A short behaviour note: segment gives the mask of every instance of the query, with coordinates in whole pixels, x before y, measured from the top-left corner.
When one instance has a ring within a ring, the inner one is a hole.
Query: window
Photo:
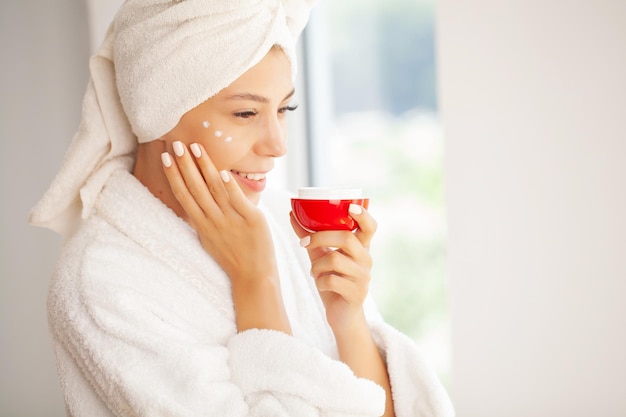
[[[445,220],[443,182],[443,140],[437,112],[434,46],[434,0],[389,0],[385,1],[344,0],[319,3],[313,14],[305,36],[308,106],[311,146],[310,168],[312,184],[345,187],[361,187],[371,199],[370,210],[380,225],[372,246],[374,264],[372,292],[382,313],[389,322],[414,339],[445,382],[449,376],[449,322],[446,302],[445,257]]]

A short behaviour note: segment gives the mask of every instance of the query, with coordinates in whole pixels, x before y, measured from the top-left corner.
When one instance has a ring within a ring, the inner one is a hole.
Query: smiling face
[[[260,62],[219,93],[183,115],[177,126],[162,138],[170,150],[172,142],[179,140],[187,144],[198,143],[202,144],[218,170],[227,170],[231,172],[245,194],[253,203],[257,203],[266,184],[265,176],[274,166],[274,158],[282,156],[286,153],[286,114],[294,108],[289,104],[294,92],[294,88],[291,81],[291,69],[289,61],[280,48],[274,46]]]

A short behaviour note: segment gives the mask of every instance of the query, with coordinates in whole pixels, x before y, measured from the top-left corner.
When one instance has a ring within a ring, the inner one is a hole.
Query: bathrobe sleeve
[[[364,309],[373,337],[386,364],[390,380],[395,413],[397,417],[453,417],[455,413],[448,394],[427,362],[421,355],[414,341],[387,323],[378,310],[371,293],[366,300]],[[264,201],[272,211],[276,219],[286,219],[283,228],[289,233],[291,228],[288,222],[290,207],[285,207],[283,201],[289,201],[289,195],[280,194],[276,189],[272,193],[265,191]],[[294,250],[305,271],[310,270],[310,262],[305,250],[295,242]]]
[[[57,352],[59,372],[69,414],[73,416],[166,416],[171,417],[318,416],[341,417],[382,415],[384,408],[384,391],[373,382],[355,377],[348,367],[291,336],[276,331],[254,330],[237,333],[231,318],[226,320],[222,312],[203,298],[204,294],[188,283],[166,265],[120,237],[104,244],[93,243],[94,236],[75,240],[66,251],[50,290],[49,303],[49,320]]]
[[[414,341],[384,321],[370,295],[365,304],[365,312],[372,334],[387,367],[394,404],[395,417],[454,417],[455,413],[452,403],[445,389],[430,366],[420,353]]]

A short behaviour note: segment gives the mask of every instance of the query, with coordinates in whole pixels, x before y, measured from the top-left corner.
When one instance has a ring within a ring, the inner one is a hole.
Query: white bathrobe
[[[132,416],[160,417],[319,416],[379,416],[384,412],[384,389],[368,380],[358,378],[338,359],[334,337],[325,319],[324,309],[309,273],[310,264],[289,224],[289,199],[285,196],[264,195],[261,206],[271,228],[279,264],[282,292],[294,336],[270,330],[249,330],[237,334],[229,278],[202,248],[194,230],[155,197],[126,170],[120,169],[110,177],[96,202],[94,211],[65,246],[49,291],[49,318],[60,378],[69,415],[77,417]],[[447,395],[437,379],[420,357],[412,341],[386,324],[368,299],[366,314],[376,341],[387,364],[397,417],[453,416],[453,410]]]

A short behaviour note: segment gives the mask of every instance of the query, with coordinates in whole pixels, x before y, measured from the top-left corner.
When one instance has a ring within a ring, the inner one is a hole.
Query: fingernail
[[[221,170],[223,171],[220,171],[220,177],[222,178],[223,182],[227,183],[230,181],[230,177],[229,173],[225,170]]]
[[[173,142],[173,149],[175,154],[179,157],[181,157],[184,153],[184,148],[182,142],[178,141],[174,141],[176,142]]]
[[[362,213],[362,208],[360,205],[354,204],[350,204],[349,209],[349,213],[351,214],[358,215]]]
[[[306,247],[310,244],[311,238],[310,236],[306,236],[299,241],[301,247]]]
[[[168,168],[172,165],[172,161],[170,157],[169,153],[165,152],[161,154],[161,157],[163,165]]]
[[[199,158],[201,155],[201,150],[198,144],[196,143],[194,143],[190,145],[190,149],[193,154],[196,158]]]

